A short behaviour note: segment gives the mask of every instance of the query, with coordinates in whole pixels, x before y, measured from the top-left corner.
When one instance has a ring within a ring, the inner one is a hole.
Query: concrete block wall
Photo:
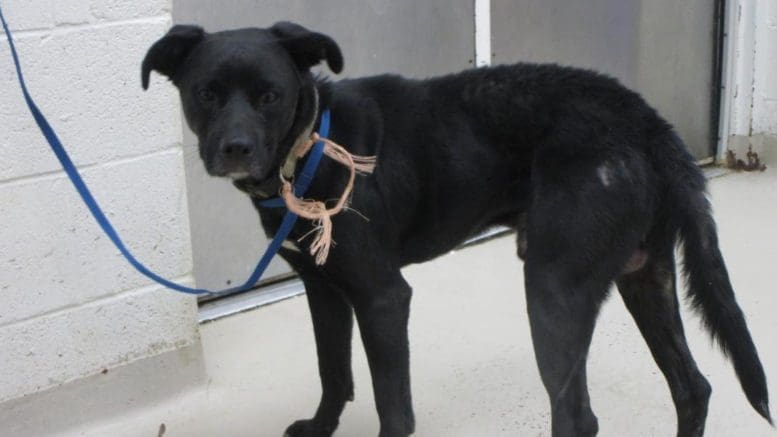
[[[729,70],[730,79],[728,118],[727,146],[741,157],[751,147],[760,154],[763,160],[773,166],[777,161],[777,81],[773,80],[777,72],[777,57],[773,56],[777,48],[777,3],[773,0],[736,0],[729,3],[729,43],[732,49],[728,51],[730,59]]]
[[[753,134],[768,134],[777,135],[777,56],[774,55],[777,51],[777,0],[758,0],[756,5],[755,24],[754,69],[753,85],[752,124],[751,129]]]
[[[8,46],[3,38],[0,49],[0,297],[0,402],[35,393],[146,357],[197,343],[196,299],[157,287],[132,269],[98,227],[69,182],[29,114],[17,84]],[[171,26],[171,2],[167,0],[0,0],[0,5],[13,32],[30,91],[58,133],[98,201],[137,257],[163,276],[191,284],[191,252],[182,151],[182,128],[178,98],[159,76],[154,77],[153,92],[143,92],[140,85],[140,64],[147,48]]]

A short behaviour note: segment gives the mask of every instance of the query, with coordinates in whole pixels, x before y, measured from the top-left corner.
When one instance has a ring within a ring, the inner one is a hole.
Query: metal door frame
[[[727,53],[727,27],[731,19],[726,0],[715,0],[714,8],[713,37],[713,61],[712,72],[713,76],[712,83],[711,114],[709,118],[713,121],[710,132],[710,138],[712,150],[712,156],[706,160],[710,163],[715,163],[725,154],[727,130],[727,120],[722,119],[727,112],[722,105],[728,103],[724,97],[726,93],[726,84],[724,80],[724,69]]]

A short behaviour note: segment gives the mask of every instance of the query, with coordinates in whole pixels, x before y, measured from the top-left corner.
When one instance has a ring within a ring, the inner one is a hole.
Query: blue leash
[[[222,294],[244,292],[253,287],[259,280],[295,224],[299,216],[290,211],[286,212],[279,229],[251,275],[243,285],[219,291],[187,287],[168,280],[156,274],[135,258],[125,245],[95,200],[54,131],[31,97],[27,89],[11,34],[0,6],[0,18],[8,41],[23,95],[28,107],[38,126],[76,189],[93,216],[103,230],[129,263],[142,274],[156,282],[178,292],[201,295],[206,294]],[[313,147],[301,173],[296,178],[294,190],[295,196],[302,197],[308,189],[323,155],[324,145],[322,141],[318,141]],[[327,108],[322,114],[319,132],[321,137],[327,137],[330,123],[330,112]],[[286,207],[283,201],[280,197],[257,202],[259,206],[271,208]]]

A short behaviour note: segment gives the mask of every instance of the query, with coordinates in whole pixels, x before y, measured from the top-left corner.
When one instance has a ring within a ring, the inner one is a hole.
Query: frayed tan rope
[[[372,156],[368,157],[353,155],[344,148],[329,139],[320,137],[317,133],[313,133],[309,140],[298,144],[290,153],[297,159],[306,155],[312,146],[318,141],[324,142],[324,154],[328,157],[349,168],[350,172],[349,178],[341,196],[337,201],[334,207],[327,209],[325,204],[320,201],[301,199],[296,197],[293,192],[293,187],[290,181],[281,176],[282,182],[281,195],[289,211],[314,222],[314,237],[310,247],[310,254],[315,257],[316,265],[322,265],[326,262],[332,242],[332,216],[342,211],[346,204],[353,188],[356,174],[369,174],[373,172],[376,164],[376,157]]]

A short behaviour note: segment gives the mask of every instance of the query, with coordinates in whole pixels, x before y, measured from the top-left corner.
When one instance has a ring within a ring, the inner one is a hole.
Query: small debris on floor
[[[108,373],[108,369],[107,368],[103,368],[101,372],[101,374],[105,375],[106,374]]]
[[[727,168],[739,171],[763,171],[766,169],[766,165],[760,162],[760,159],[757,153],[752,151],[752,146],[750,146],[746,155],[747,161],[745,163],[742,159],[738,159],[733,151],[729,150],[726,153],[726,166]]]
[[[163,437],[166,431],[166,425],[163,423],[161,423],[159,427],[158,434],[158,436],[156,437]]]

